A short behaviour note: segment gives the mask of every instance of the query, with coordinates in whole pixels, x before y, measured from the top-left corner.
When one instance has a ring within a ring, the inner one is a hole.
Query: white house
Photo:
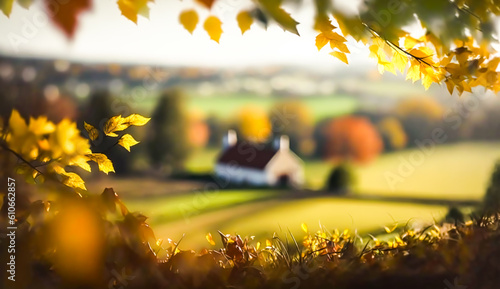
[[[224,139],[224,146],[216,162],[215,170],[215,174],[219,177],[226,180],[235,185],[266,186],[290,186],[299,187],[303,185],[304,181],[304,174],[303,161],[289,149],[289,138],[284,135],[277,140],[272,147],[264,144],[258,144],[245,141],[237,141],[236,131],[230,129],[227,135]]]

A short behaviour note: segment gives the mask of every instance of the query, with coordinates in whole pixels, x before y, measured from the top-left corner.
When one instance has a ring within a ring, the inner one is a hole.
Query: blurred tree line
[[[260,142],[269,142],[283,134],[289,136],[291,149],[303,159],[320,159],[338,162],[368,162],[376,158],[380,153],[415,147],[419,141],[431,138],[434,130],[438,128],[444,131],[447,143],[467,140],[489,141],[500,140],[500,101],[493,99],[480,100],[474,95],[463,96],[457,106],[444,105],[441,98],[427,96],[403,97],[388,109],[363,109],[348,115],[319,119],[314,119],[314,113],[298,98],[280,98],[268,109],[256,106],[247,106],[233,113],[232,118],[222,118],[217,115],[206,115],[202,112],[190,110],[186,102],[186,97],[181,89],[170,89],[148,97],[155,98],[156,103],[151,111],[136,111],[153,118],[148,128],[137,132],[137,139],[146,144],[133,149],[130,156],[124,157],[125,151],[116,146],[107,153],[115,165],[117,174],[144,172],[150,169],[164,175],[182,171],[185,162],[194,150],[207,148],[220,149],[223,137],[229,128],[236,130],[239,138]],[[81,127],[84,120],[97,127],[101,127],[110,116],[121,114],[125,115],[138,110],[107,87],[93,87],[88,97],[78,98],[74,92],[61,85],[52,85],[41,72],[28,81],[19,76],[8,78],[0,78],[0,99],[2,103],[0,114],[5,122],[12,108],[17,108],[24,117],[46,115],[51,120],[57,122],[65,118],[76,120]],[[114,144],[101,143],[96,143],[104,149]],[[48,75],[62,74],[47,70]]]

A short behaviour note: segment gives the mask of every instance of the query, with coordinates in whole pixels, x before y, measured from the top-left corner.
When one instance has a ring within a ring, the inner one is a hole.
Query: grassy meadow
[[[221,207],[220,209],[210,210],[192,211],[193,215],[183,217],[183,206],[191,206],[197,197],[191,195],[191,199],[176,208],[169,205],[170,199],[150,200],[150,205],[158,209],[154,203],[163,203],[166,210],[174,210],[169,213],[181,217],[171,221],[163,220],[164,212],[150,213],[148,203],[136,204],[132,201],[129,205],[131,209],[147,210],[151,218],[151,223],[158,237],[164,239],[169,238],[175,241],[182,239],[181,248],[197,248],[210,246],[204,236],[209,232],[213,235],[215,240],[220,242],[217,231],[245,236],[255,236],[258,241],[262,242],[273,237],[274,231],[283,237],[288,230],[295,236],[302,237],[301,224],[305,222],[312,231],[318,230],[320,225],[330,230],[336,228],[340,230],[349,229],[353,232],[357,230],[360,234],[382,230],[384,226],[398,224],[403,227],[410,219],[414,222],[430,223],[443,217],[446,213],[447,207],[438,205],[419,205],[407,203],[398,203],[355,200],[338,198],[324,197],[297,199],[282,199],[252,200],[243,203],[237,202],[230,206],[225,202],[238,192],[224,191],[207,201],[207,208]],[[271,191],[259,191],[258,193],[265,195],[276,193]]]
[[[203,112],[206,115],[215,115],[221,118],[226,119],[232,117],[235,113],[247,106],[259,107],[265,110],[271,109],[273,105],[281,100],[280,98],[266,97],[260,97],[256,99],[256,95],[231,95],[223,96],[203,97],[193,97],[189,99],[187,108]],[[326,118],[352,113],[358,106],[358,101],[351,96],[341,95],[337,95],[333,97],[327,97],[315,96],[305,97],[300,99],[301,103],[309,110],[316,121]],[[290,99],[283,99],[288,101]]]
[[[193,94],[188,95],[186,103],[187,111],[200,113],[206,116],[214,115],[222,119],[230,119],[235,116],[237,112],[244,108],[249,106],[263,109],[267,111],[275,104],[281,101],[289,101],[291,98],[265,97],[259,97],[254,94],[249,94],[240,93],[236,94],[225,94],[214,96],[201,96]],[[325,118],[338,116],[353,113],[359,106],[359,101],[352,97],[347,95],[336,95],[332,97],[318,96],[312,96],[300,98],[300,102],[311,112],[311,116],[314,117],[314,121],[318,121]],[[140,103],[138,109],[147,114],[152,111],[157,102],[156,98],[151,97]]]
[[[373,232],[396,223],[404,226],[407,222],[431,222],[441,218],[446,214],[448,207],[432,199],[461,200],[481,200],[494,164],[500,153],[500,146],[496,143],[477,142],[444,145],[436,148],[421,164],[415,166],[413,173],[406,177],[391,190],[384,177],[384,172],[391,171],[396,173],[402,159],[407,159],[414,150],[410,149],[383,155],[369,165],[355,167],[358,182],[355,191],[355,195],[380,196],[377,200],[332,197],[327,195],[320,195],[312,191],[309,197],[306,191],[297,196],[294,192],[275,190],[225,190],[204,192],[200,189],[189,193],[189,187],[179,184],[172,185],[169,181],[146,181],[157,190],[146,197],[128,193],[142,182],[112,179],[117,184],[112,184],[123,197],[130,209],[140,211],[150,217],[149,221],[159,238],[178,240],[185,234],[180,248],[199,248],[209,245],[205,239],[206,233],[210,232],[215,236],[218,230],[227,233],[256,236],[259,241],[272,237],[273,232],[281,232],[282,237],[289,229],[294,235],[301,236],[301,224],[306,222],[311,230],[319,230],[319,224],[329,229],[348,229],[362,233]],[[305,165],[307,185],[306,189],[321,189],[330,169],[330,164],[318,161],[306,161]],[[187,169],[199,173],[209,173],[218,151],[211,149],[196,152],[187,163]],[[418,198],[429,199],[428,204],[413,204],[411,200],[405,201],[384,200],[385,197]],[[183,193],[175,190],[186,189]],[[142,191],[149,191],[147,186]],[[121,181],[128,184],[120,185]],[[161,193],[162,187],[165,193]]]
[[[389,196],[454,199],[481,199],[487,187],[489,178],[496,160],[500,158],[500,144],[495,142],[468,142],[436,146],[429,155],[425,155],[421,162],[412,164],[410,158],[416,149],[408,149],[382,155],[371,163],[354,167],[357,180],[355,191],[359,194]],[[305,161],[306,188],[318,190],[323,188],[331,168],[332,164],[318,160]],[[218,152],[216,148],[196,151],[187,162],[187,169],[194,172],[210,172]],[[387,172],[393,173],[403,177],[391,187],[386,179]],[[399,172],[403,163],[409,163],[411,173],[407,174]]]

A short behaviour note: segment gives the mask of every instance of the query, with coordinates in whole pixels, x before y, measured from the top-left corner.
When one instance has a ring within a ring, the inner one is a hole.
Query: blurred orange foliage
[[[243,137],[251,141],[260,142],[264,141],[270,136],[271,132],[271,123],[267,114],[266,111],[258,107],[246,107],[239,111],[238,117],[238,121],[239,129]]]
[[[326,138],[324,158],[334,160],[351,160],[357,162],[366,162],[370,161],[380,154],[383,148],[383,144],[380,136],[375,128],[368,119],[361,117],[356,117],[349,116],[336,119],[327,124],[324,131]]]

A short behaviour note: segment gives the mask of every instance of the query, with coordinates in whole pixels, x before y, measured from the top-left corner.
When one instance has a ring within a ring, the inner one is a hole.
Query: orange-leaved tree
[[[327,159],[343,161],[367,162],[379,155],[382,150],[383,146],[381,138],[374,126],[368,119],[361,117],[346,116],[333,120],[327,124],[323,132],[325,136],[324,157]]]

